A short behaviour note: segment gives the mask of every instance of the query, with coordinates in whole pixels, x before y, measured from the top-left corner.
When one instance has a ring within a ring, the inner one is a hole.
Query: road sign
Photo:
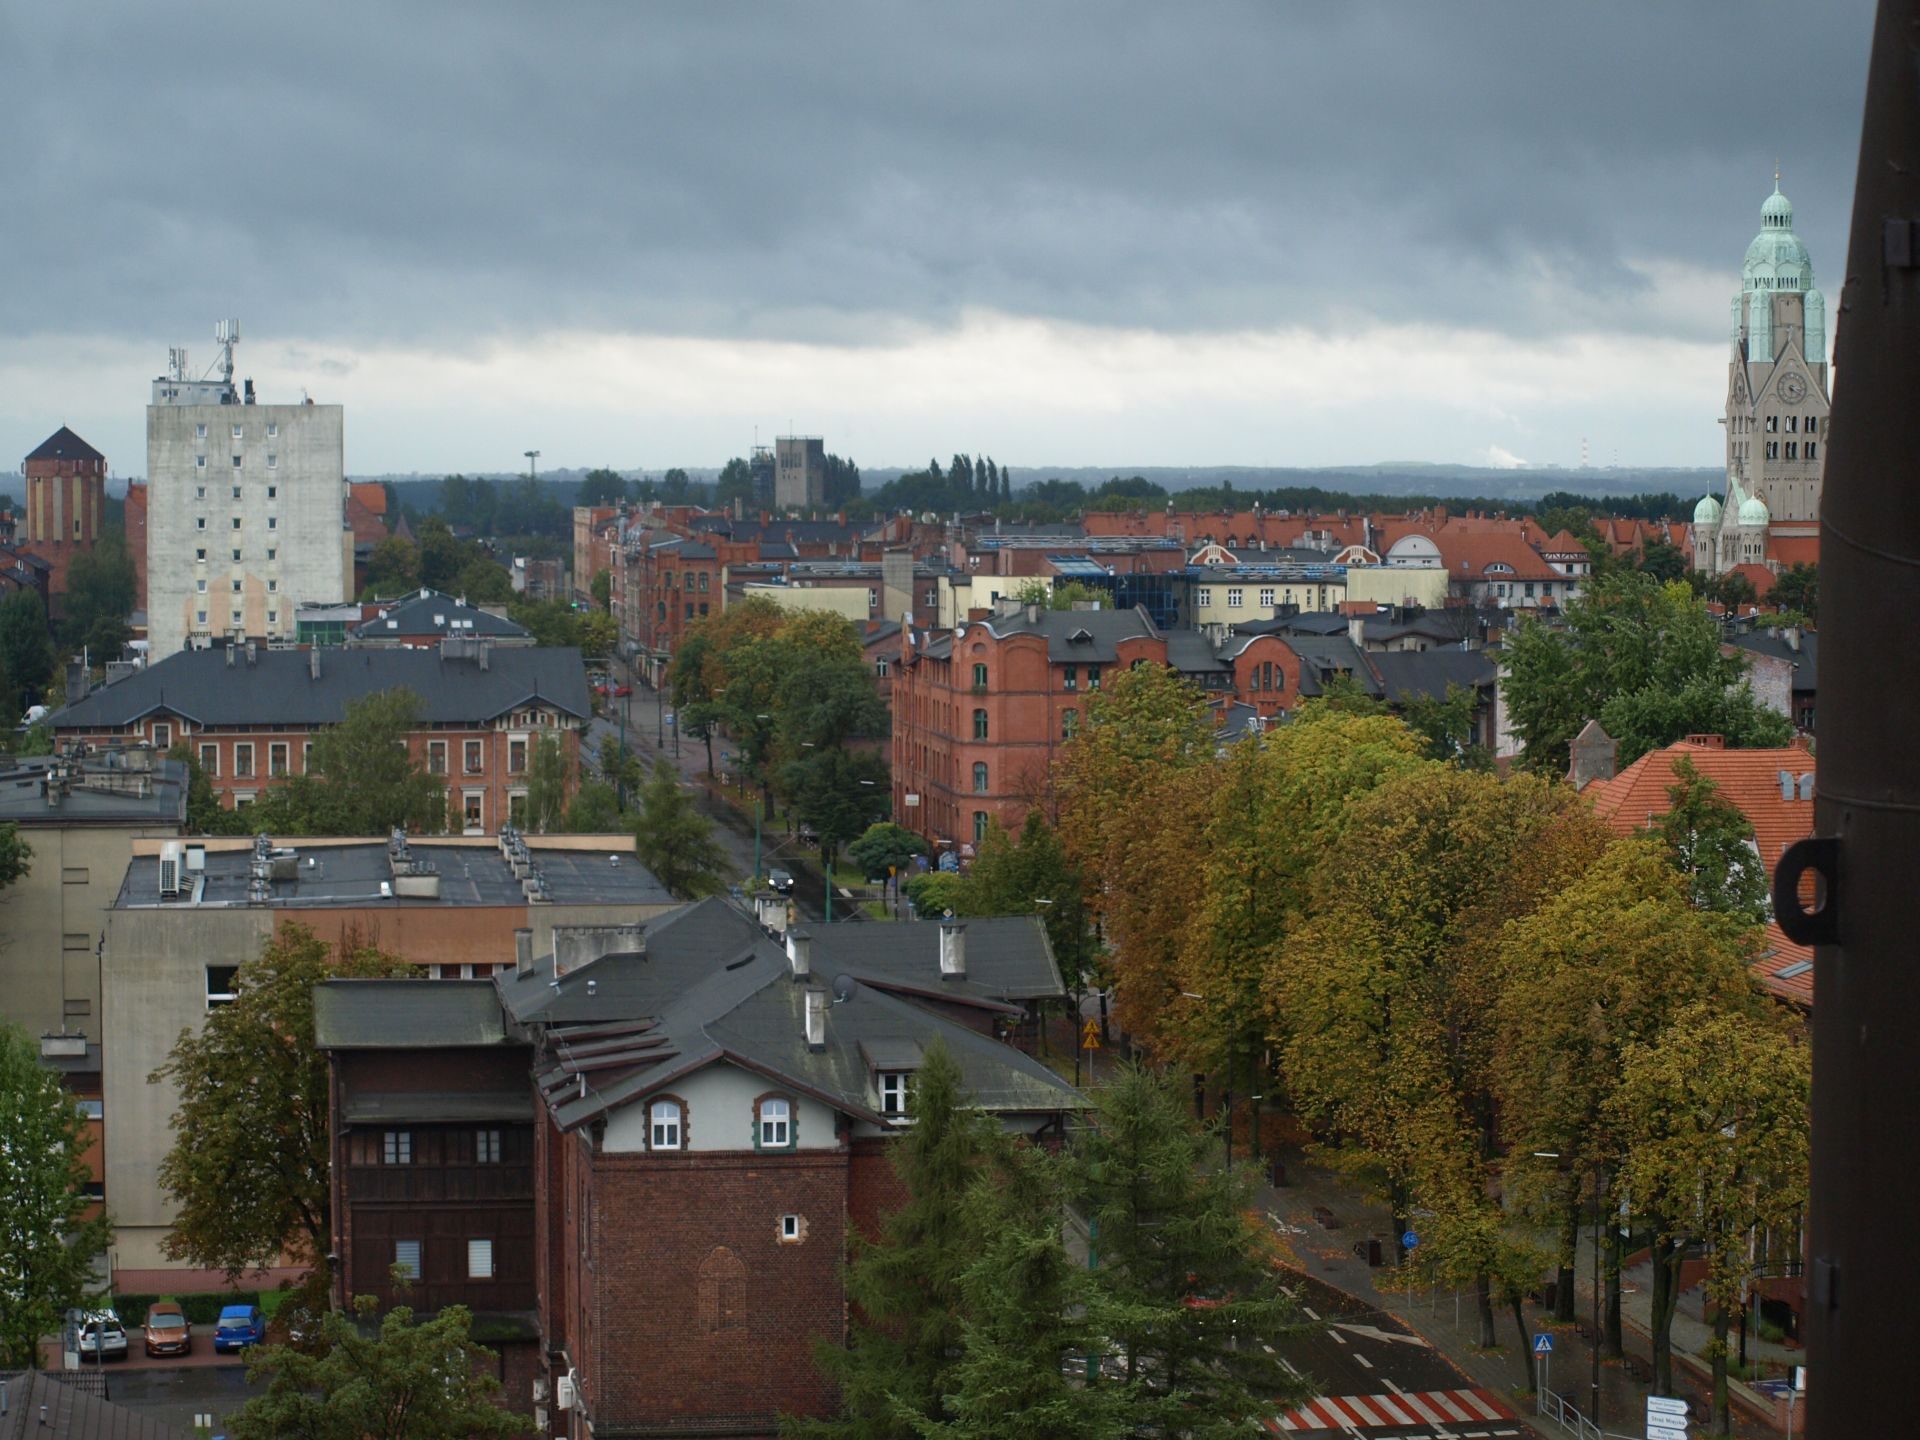
[[[1419,1238],[1416,1232],[1409,1230],[1401,1236],[1401,1247],[1407,1250],[1414,1250],[1419,1243]]]
[[[1679,1427],[1684,1428],[1689,1411],[1687,1402],[1682,1399],[1652,1395],[1646,1397],[1646,1411],[1649,1423],[1665,1424],[1676,1423],[1654,1418],[1661,1415],[1677,1417]]]
[[[1097,1020],[1090,1018],[1085,1021],[1081,1038],[1082,1048],[1088,1050],[1096,1050],[1100,1048],[1099,1027]]]
[[[1538,1355],[1549,1355],[1553,1353],[1555,1348],[1554,1337],[1550,1332],[1540,1332],[1533,1337],[1533,1354]]]
[[[1649,1423],[1646,1427],[1647,1440],[1689,1440],[1687,1431],[1653,1423]]]

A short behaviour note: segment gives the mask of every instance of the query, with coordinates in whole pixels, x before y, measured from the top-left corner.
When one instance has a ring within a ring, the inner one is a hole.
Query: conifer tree
[[[1070,1159],[1069,1197],[1089,1224],[1101,1305],[1118,1370],[1138,1392],[1130,1406],[1133,1435],[1207,1437],[1244,1436],[1254,1422],[1306,1393],[1304,1385],[1264,1346],[1298,1323],[1292,1302],[1281,1292],[1244,1213],[1250,1201],[1251,1175],[1214,1166],[1216,1138],[1193,1125],[1169,1080],[1142,1067],[1125,1067],[1101,1097],[1096,1123]]]

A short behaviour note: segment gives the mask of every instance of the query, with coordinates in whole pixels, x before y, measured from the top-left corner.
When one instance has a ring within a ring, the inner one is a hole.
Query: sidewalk
[[[1298,1267],[1355,1297],[1395,1315],[1459,1367],[1473,1383],[1505,1395],[1541,1435],[1562,1436],[1568,1433],[1536,1413],[1535,1398],[1524,1389],[1529,1353],[1522,1350],[1510,1308],[1495,1306],[1495,1347],[1481,1349],[1476,1301],[1473,1292],[1381,1289],[1391,1284],[1393,1248],[1392,1220],[1384,1207],[1369,1201],[1341,1177],[1306,1160],[1298,1147],[1284,1146],[1279,1151],[1288,1184],[1277,1188],[1262,1181],[1255,1195]],[[1524,1307],[1528,1336],[1549,1331],[1555,1337],[1546,1383],[1584,1413],[1591,1409],[1593,1294],[1576,1286],[1579,1323],[1572,1329],[1554,1324],[1550,1311],[1530,1303]],[[1624,1362],[1603,1360],[1599,1370],[1599,1420],[1608,1435],[1643,1436],[1645,1401],[1651,1387],[1637,1380]],[[1697,1353],[1712,1332],[1699,1318],[1696,1291],[1692,1318],[1685,1298],[1673,1328],[1676,1391],[1695,1408],[1694,1435],[1716,1434],[1717,1428],[1696,1418],[1710,1413],[1711,1385],[1683,1362]],[[1646,1361],[1652,1352],[1644,1329],[1651,1306],[1649,1278],[1636,1285],[1633,1270],[1625,1273],[1626,1350]],[[1744,1440],[1773,1440],[1780,1432],[1734,1406],[1732,1433]],[[1379,1240],[1385,1264],[1376,1271],[1364,1259],[1368,1240]],[[1749,1338],[1749,1355],[1792,1352]]]

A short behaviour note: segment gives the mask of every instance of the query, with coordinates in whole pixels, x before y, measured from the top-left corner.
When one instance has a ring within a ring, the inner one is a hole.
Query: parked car
[[[794,887],[794,879],[790,872],[783,869],[771,869],[768,874],[768,883],[771,888],[782,894],[790,894]]]
[[[185,1355],[191,1353],[191,1330],[180,1305],[174,1302],[159,1302],[149,1308],[143,1325],[145,1353],[149,1356],[172,1355]]]
[[[631,696],[633,692],[631,685],[627,684],[621,684],[615,687],[613,693],[616,698],[627,698]]]
[[[214,1348],[217,1353],[241,1350],[253,1345],[264,1343],[266,1336],[265,1318],[257,1305],[228,1305],[221,1310],[214,1332]]]
[[[102,1360],[127,1358],[128,1342],[124,1327],[113,1310],[85,1312],[80,1318],[79,1349],[82,1358],[92,1357]]]

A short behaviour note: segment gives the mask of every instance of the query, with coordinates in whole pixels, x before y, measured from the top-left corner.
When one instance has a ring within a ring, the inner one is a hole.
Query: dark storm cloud
[[[46,6],[0,10],[9,283],[0,289],[0,335],[78,333],[165,343],[236,312],[254,332],[310,341],[463,347],[544,326],[856,341],[953,321],[965,308],[1175,330],[1414,321],[1481,325],[1525,336],[1594,323],[1700,339],[1699,317],[1658,313],[1634,264],[1667,261],[1733,275],[1779,157],[1824,285],[1838,289],[1871,11],[1865,0],[1800,5],[1103,4],[912,6],[893,4]]]

